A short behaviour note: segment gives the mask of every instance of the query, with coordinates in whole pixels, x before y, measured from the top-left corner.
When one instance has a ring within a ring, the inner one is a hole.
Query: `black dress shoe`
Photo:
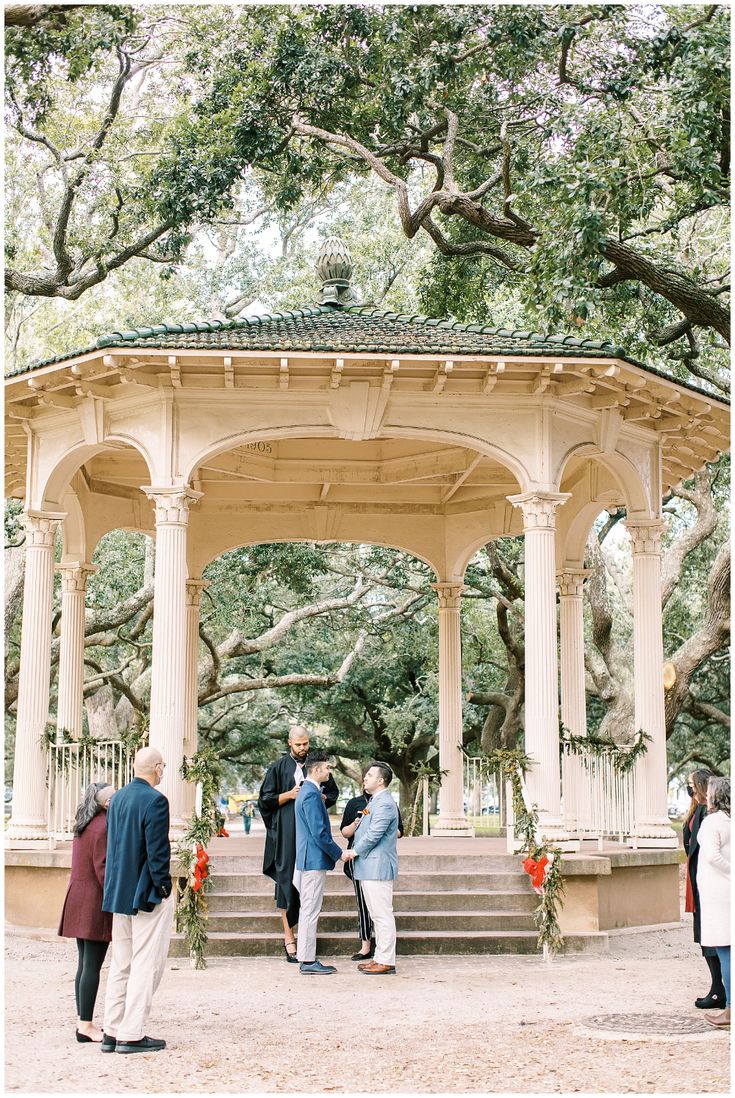
[[[115,1037],[105,1034],[103,1034],[101,1045],[101,1051],[107,1053],[115,1051],[117,1042]]]
[[[352,955],[351,958],[352,961],[367,961],[374,958],[374,946],[371,946],[370,952],[366,953],[358,952]]]
[[[296,943],[284,943],[284,950],[288,963],[298,964],[297,951],[294,947],[294,952],[290,953],[286,945],[294,944]]]
[[[700,1009],[723,1009],[725,1005],[725,996],[714,992],[710,991],[707,996],[695,999],[695,1006]]]
[[[145,1036],[139,1040],[128,1042],[117,1041],[116,1052],[124,1054],[155,1051],[164,1049],[167,1046],[165,1040],[152,1038]]]

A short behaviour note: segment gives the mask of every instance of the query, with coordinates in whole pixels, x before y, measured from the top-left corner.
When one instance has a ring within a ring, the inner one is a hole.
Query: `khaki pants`
[[[379,964],[395,966],[396,950],[396,927],[393,909],[393,881],[361,880],[363,894],[374,926],[375,946],[374,961]]]
[[[173,893],[149,913],[140,911],[134,916],[115,914],[113,918],[111,961],[107,984],[104,1014],[104,1032],[122,1042],[138,1041],[144,1036],[153,997],[162,977],[173,927]]]
[[[297,957],[300,963],[316,961],[317,924],[322,905],[326,879],[326,870],[301,871],[300,884],[300,909],[298,925],[297,950]]]

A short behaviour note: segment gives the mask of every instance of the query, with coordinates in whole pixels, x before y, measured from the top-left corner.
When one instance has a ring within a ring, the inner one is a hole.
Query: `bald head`
[[[291,727],[288,738],[288,743],[292,757],[301,764],[305,759],[309,750],[309,732],[304,726],[296,725]]]
[[[155,747],[143,747],[138,750],[134,759],[133,768],[135,777],[144,779],[153,786],[158,785],[162,778],[165,764],[161,752]]]

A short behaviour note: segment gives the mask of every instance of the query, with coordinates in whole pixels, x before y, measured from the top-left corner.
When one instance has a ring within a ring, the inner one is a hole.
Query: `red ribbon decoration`
[[[207,865],[209,860],[209,856],[201,843],[196,844],[196,859],[193,872],[194,880],[192,886],[193,892],[198,892],[201,888],[208,875]]]
[[[530,857],[523,861],[523,869],[529,874],[533,888],[538,892],[541,892],[546,875],[545,871],[550,862],[546,855],[542,855],[542,857],[537,861]]]

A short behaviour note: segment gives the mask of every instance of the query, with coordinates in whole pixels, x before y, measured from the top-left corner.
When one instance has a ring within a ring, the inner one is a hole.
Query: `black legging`
[[[99,985],[100,971],[105,958],[109,942],[83,939],[76,938],[79,959],[75,982],[75,996],[78,1018],[82,1021],[92,1021],[95,1002]]]

